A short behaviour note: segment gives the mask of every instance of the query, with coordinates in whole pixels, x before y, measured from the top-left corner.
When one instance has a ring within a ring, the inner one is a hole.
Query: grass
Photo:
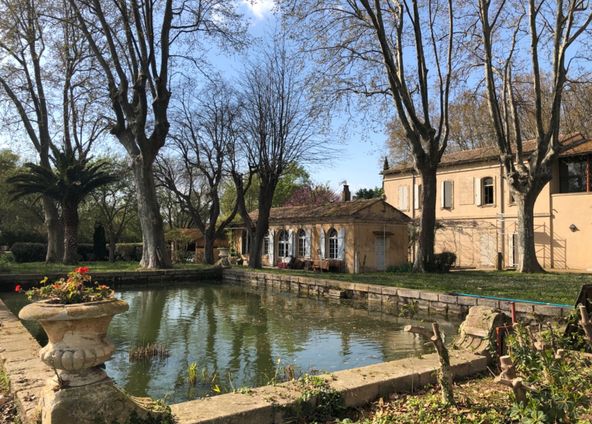
[[[113,263],[105,261],[106,262],[81,262],[75,266],[69,265],[40,262],[18,263],[13,262],[9,264],[9,268],[8,273],[13,274],[27,274],[29,273],[40,274],[56,272],[67,272],[71,270],[75,267],[82,266],[89,267],[92,272],[127,271],[135,271],[140,270],[138,262],[132,262],[118,261]],[[185,264],[175,264],[173,269],[205,269],[211,267],[208,265],[187,263]]]
[[[447,293],[451,292],[502,297],[507,298],[530,300],[574,305],[582,284],[592,284],[592,274],[549,273],[539,274],[525,274],[509,271],[456,271],[446,274],[426,274],[381,272],[360,274],[330,273],[313,273],[309,271],[281,270],[268,270],[274,272],[287,272],[298,275],[313,276],[321,278],[352,282],[382,285]]]

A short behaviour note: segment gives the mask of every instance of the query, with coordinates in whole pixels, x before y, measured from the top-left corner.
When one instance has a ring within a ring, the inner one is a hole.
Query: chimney
[[[342,202],[346,202],[351,201],[351,193],[349,189],[349,185],[348,184],[344,184],[343,187],[343,189],[341,197]]]

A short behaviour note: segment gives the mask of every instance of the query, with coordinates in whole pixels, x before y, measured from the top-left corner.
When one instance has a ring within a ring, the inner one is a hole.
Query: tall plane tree
[[[50,60],[46,44],[48,40],[48,27],[52,23],[48,17],[50,6],[48,2],[33,0],[1,0],[0,5],[0,81],[2,95],[8,103],[8,109],[16,113],[17,119],[24,129],[38,156],[39,165],[47,171],[51,171],[50,150],[52,143],[50,105],[51,84],[48,80],[51,72],[47,69]],[[46,262],[59,262],[63,255],[63,228],[58,207],[55,200],[46,195],[41,195],[48,242]]]
[[[318,74],[318,80],[329,86],[336,97],[351,94],[384,100],[403,128],[404,139],[410,149],[414,167],[420,177],[422,186],[422,210],[419,224],[420,228],[414,271],[421,272],[429,270],[434,256],[436,197],[436,172],[449,138],[449,102],[455,61],[459,59],[456,41],[453,0],[345,0],[328,3],[321,0],[284,0],[284,11],[297,20],[294,27],[303,39],[303,45],[317,57],[322,66]]]
[[[562,98],[570,67],[575,67],[577,45],[592,21],[592,6],[579,0],[529,1],[528,2],[479,0],[478,7],[480,25],[479,50],[485,76],[487,98],[491,120],[505,175],[518,208],[518,227],[519,259],[517,269],[522,272],[539,272],[543,270],[536,257],[534,230],[534,204],[543,187],[551,180],[551,165],[561,151],[560,127]],[[533,110],[535,121],[534,150],[525,148],[523,125],[528,111],[520,101],[519,91],[526,91],[524,87],[529,87],[534,104]],[[551,73],[550,83],[545,84],[545,72]],[[530,81],[526,82],[523,77],[528,68]]]
[[[232,174],[237,190],[238,209],[252,239],[249,255],[249,268],[260,268],[264,239],[268,234],[269,219],[275,191],[281,177],[291,166],[314,160],[320,160],[330,154],[330,147],[318,139],[318,122],[323,108],[308,97],[307,81],[304,77],[302,65],[289,55],[284,41],[276,43],[261,55],[261,59],[249,66],[243,78],[242,95],[243,114],[242,121],[243,138],[239,149],[246,157],[248,171],[248,179],[240,172],[238,167],[234,164]],[[259,183],[257,199],[258,214],[255,222],[249,214],[245,202],[245,179],[250,182],[253,174],[257,177]]]
[[[243,42],[244,28],[235,9],[235,2],[223,0],[192,0],[188,1],[156,0],[147,1],[137,0],[69,0],[75,12],[76,19],[87,40],[93,53],[101,68],[108,90],[114,115],[111,132],[127,151],[134,173],[137,191],[138,212],[143,238],[143,252],[141,266],[147,268],[166,268],[172,264],[165,244],[164,227],[156,191],[153,166],[160,149],[165,145],[170,126],[168,113],[175,73],[170,65],[176,65],[181,72],[183,60],[198,64],[201,58],[195,54],[203,37],[220,36],[227,46],[240,46]]]
[[[187,93],[180,103],[180,107],[175,116],[171,139],[172,156],[158,160],[157,178],[163,186],[174,194],[178,205],[191,218],[192,224],[200,230],[204,237],[204,262],[210,264],[215,263],[214,248],[214,241],[223,237],[226,227],[234,219],[238,208],[236,201],[227,215],[220,221],[221,210],[220,195],[222,182],[230,179],[230,163],[229,156],[235,151],[238,140],[241,108],[238,103],[236,94],[223,82],[211,83],[199,94]]]

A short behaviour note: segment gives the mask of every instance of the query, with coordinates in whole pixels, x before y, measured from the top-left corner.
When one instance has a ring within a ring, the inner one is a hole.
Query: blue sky
[[[349,118],[336,116],[334,120],[334,126],[339,129],[338,140],[334,140],[336,153],[334,159],[329,162],[309,167],[309,171],[314,181],[320,183],[328,183],[336,192],[341,190],[340,183],[346,181],[350,185],[350,189],[354,192],[361,188],[371,188],[382,185],[382,180],[379,173],[382,169],[383,159],[386,152],[386,134],[383,128],[376,128],[375,123],[368,122],[367,126],[362,123],[351,124]],[[251,23],[250,30],[252,35],[256,37],[265,37],[266,32],[273,28],[275,21],[272,11],[274,4],[273,0],[242,0],[246,13],[250,17]],[[238,73],[241,67],[241,59],[237,57],[232,59],[219,57],[212,60],[217,67],[223,67]]]

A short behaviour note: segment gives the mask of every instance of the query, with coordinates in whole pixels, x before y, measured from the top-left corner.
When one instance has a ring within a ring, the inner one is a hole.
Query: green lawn
[[[8,273],[12,274],[35,273],[40,274],[54,272],[67,272],[77,267],[84,266],[89,268],[91,272],[120,271],[135,271],[139,270],[139,262],[132,262],[118,261],[113,263],[107,262],[81,262],[77,265],[49,264],[42,262],[18,263],[10,263]],[[178,264],[174,265],[174,269],[197,269],[208,268],[209,266],[201,264],[194,264],[188,263],[186,264]]]
[[[298,275],[317,276],[321,278],[391,286],[440,292],[453,292],[532,300],[573,305],[578,295],[582,284],[592,284],[592,274],[547,273],[543,274],[524,274],[508,271],[456,271],[446,274],[388,273],[387,272],[358,274],[330,273],[314,273],[306,271],[296,271],[274,270],[274,272],[290,272]]]

